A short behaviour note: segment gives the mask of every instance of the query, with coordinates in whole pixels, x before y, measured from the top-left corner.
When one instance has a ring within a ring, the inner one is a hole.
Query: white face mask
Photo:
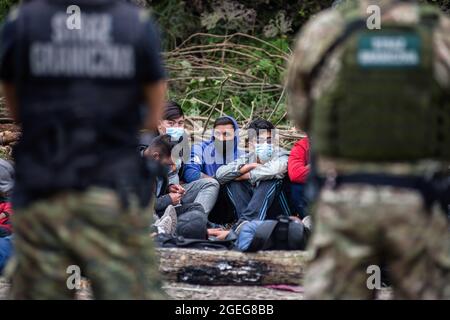
[[[184,128],[178,127],[170,127],[166,128],[166,134],[170,135],[172,139],[172,141],[179,141],[179,139],[183,136],[184,132]]]
[[[261,144],[256,144],[255,147],[255,152],[257,156],[262,162],[266,162],[268,161],[272,158],[273,154],[273,144],[263,143]]]

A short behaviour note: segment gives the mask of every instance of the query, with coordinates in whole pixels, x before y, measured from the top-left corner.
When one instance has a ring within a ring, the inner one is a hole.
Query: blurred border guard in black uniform
[[[22,137],[14,152],[17,174],[13,203],[17,211],[15,221],[17,264],[13,276],[12,298],[27,299],[61,299],[73,297],[67,271],[79,267],[82,275],[90,278],[95,298],[125,299],[163,298],[152,247],[147,229],[150,223],[150,196],[151,175],[137,153],[138,131],[144,120],[146,128],[155,129],[162,109],[166,87],[165,76],[160,55],[159,38],[149,15],[133,5],[120,0],[34,0],[26,2],[10,13],[3,28],[1,42],[1,76],[8,107],[22,127]],[[71,28],[68,11],[70,5],[77,5],[81,11],[80,28]],[[142,119],[142,110],[138,107],[145,101],[148,106],[146,120]]]

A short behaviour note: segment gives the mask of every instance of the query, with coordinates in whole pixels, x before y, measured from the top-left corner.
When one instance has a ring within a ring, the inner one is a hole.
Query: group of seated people
[[[298,220],[308,220],[307,204],[303,195],[304,187],[309,171],[309,144],[307,136],[296,143],[290,152],[279,146],[277,133],[273,124],[269,121],[262,119],[253,120],[248,126],[245,144],[240,144],[239,126],[235,119],[229,116],[220,117],[214,123],[210,138],[193,144],[185,129],[185,117],[181,108],[175,101],[167,102],[157,133],[140,146],[142,156],[157,161],[165,170],[168,176],[163,175],[157,180],[155,210],[157,222],[155,231],[176,234],[181,225],[180,221],[185,213],[196,212],[199,220],[203,218],[208,227],[208,235],[223,239],[228,233],[228,229],[238,228],[243,222],[275,219],[279,216],[296,216]],[[195,220],[192,214],[188,220]]]
[[[246,222],[256,223],[283,215],[309,225],[307,205],[303,195],[303,190],[309,171],[309,144],[307,136],[296,143],[290,152],[278,146],[278,139],[274,125],[267,120],[257,119],[251,122],[247,128],[246,144],[240,144],[239,126],[235,119],[229,116],[220,117],[214,122],[211,134],[203,141],[191,144],[191,139],[185,130],[185,117],[181,108],[175,101],[167,102],[157,133],[143,136],[140,150],[142,157],[150,159],[159,164],[162,169],[154,189],[155,196],[153,234],[183,235],[188,238],[205,239],[213,237],[219,240],[225,239],[231,230],[238,232]],[[11,217],[13,213],[9,199],[14,180],[14,169],[12,163],[6,160],[0,159],[0,274],[13,250]],[[245,145],[247,150],[241,147]]]

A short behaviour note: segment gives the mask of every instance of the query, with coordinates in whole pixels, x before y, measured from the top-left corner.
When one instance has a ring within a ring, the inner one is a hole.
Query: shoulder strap
[[[346,41],[348,38],[356,32],[366,27],[366,20],[362,19],[358,19],[352,21],[346,25],[346,27],[342,34],[338,37],[336,39],[329,47],[324,53],[321,58],[317,63],[312,69],[309,74],[308,79],[308,86],[310,89],[310,86],[317,76],[327,60],[339,45]]]
[[[439,19],[441,13],[440,9],[439,9],[434,6],[430,5],[421,5],[420,7],[419,5],[419,10],[420,20],[422,24],[426,24],[430,23],[433,27]]]
[[[269,245],[270,239],[274,230],[277,225],[279,221],[275,220],[268,220],[263,223],[257,228],[253,239],[247,251],[250,252],[255,252],[261,250],[267,249]]]

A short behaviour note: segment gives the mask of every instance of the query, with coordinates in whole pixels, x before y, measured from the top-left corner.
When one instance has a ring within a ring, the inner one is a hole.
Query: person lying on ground
[[[301,217],[305,217],[307,214],[307,202],[305,196],[304,197],[305,187],[310,169],[309,156],[310,146],[308,137],[304,137],[295,143],[291,150],[288,162],[288,173],[290,181],[290,199],[295,210],[295,214],[297,214]]]
[[[262,119],[258,119],[251,122],[249,126],[249,136],[250,152],[242,156],[236,160],[220,167],[216,173],[216,178],[222,186],[224,185],[239,220],[265,220],[268,210],[282,191],[283,181],[287,171],[288,158],[289,154],[288,152],[274,143],[277,138],[275,128],[271,122]]]
[[[228,240],[233,240],[235,249],[244,252],[262,250],[305,250],[307,242],[311,233],[311,220],[309,216],[302,220],[294,216],[289,217],[279,217],[274,220],[254,220],[250,221],[244,220],[237,224],[231,229],[227,230],[219,228],[211,229],[207,229],[208,238],[221,241]],[[284,228],[276,229],[280,222],[290,225]],[[291,243],[283,243],[285,238],[291,238]],[[290,227],[291,222],[295,224],[293,228]],[[256,236],[260,238],[255,240]]]

